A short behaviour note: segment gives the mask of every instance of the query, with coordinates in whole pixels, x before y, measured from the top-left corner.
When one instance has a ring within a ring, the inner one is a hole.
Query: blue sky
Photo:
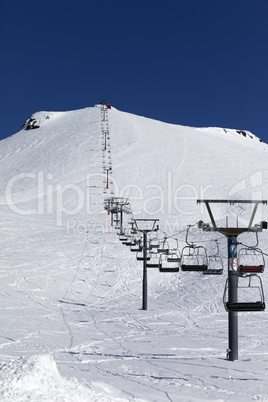
[[[2,0],[0,7],[1,87],[1,123],[0,138],[4,138],[18,131],[23,122],[35,112],[42,110],[57,111],[72,110],[94,105],[104,98],[118,109],[171,123],[193,126],[215,126],[250,130],[268,143],[268,22],[268,0],[75,0]]]

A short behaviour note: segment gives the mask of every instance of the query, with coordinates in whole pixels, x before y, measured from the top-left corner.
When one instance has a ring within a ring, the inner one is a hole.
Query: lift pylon
[[[143,264],[143,282],[142,303],[142,308],[143,310],[147,310],[148,289],[147,274],[147,263],[149,256],[147,256],[148,250],[147,237],[148,233],[154,231],[158,231],[158,219],[134,219],[135,224],[137,231],[143,233],[143,254],[141,258],[142,258]]]
[[[263,292],[261,293],[262,295],[261,300],[256,302],[239,302],[238,295],[238,290],[239,280],[242,278],[239,274],[238,265],[237,244],[238,246],[237,237],[241,234],[247,232],[259,232],[267,228],[267,222],[262,221],[258,224],[253,225],[254,220],[256,215],[257,209],[260,204],[266,205],[268,201],[260,200],[212,200],[206,199],[202,200],[197,200],[197,203],[205,203],[211,222],[212,226],[201,221],[199,223],[199,227],[206,231],[217,231],[223,234],[227,237],[228,245],[228,276],[224,293],[225,301],[223,301],[228,314],[229,347],[227,357],[229,360],[233,361],[238,359],[238,311],[263,311],[265,307]],[[248,226],[244,227],[227,227],[218,227],[212,212],[210,204],[214,204],[216,203],[229,203],[230,205],[237,204],[254,204]],[[258,277],[260,281],[260,287],[262,291],[261,279]]]

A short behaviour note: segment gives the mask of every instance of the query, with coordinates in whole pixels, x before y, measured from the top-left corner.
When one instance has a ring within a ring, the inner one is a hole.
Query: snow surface
[[[0,378],[0,401],[237,401],[268,400],[267,374],[268,368],[267,313],[239,313],[239,361],[226,361],[228,342],[227,314],[222,303],[226,272],[221,276],[211,277],[196,273],[161,274],[153,269],[148,272],[149,292],[148,311],[141,311],[142,264],[120,241],[103,207],[104,198],[111,195],[110,190],[106,191],[102,165],[111,163],[114,195],[128,196],[135,217],[160,218],[159,238],[170,234],[169,243],[176,242],[182,248],[185,244],[185,227],[202,219],[208,223],[209,218],[203,205],[196,205],[197,198],[227,199],[267,199],[268,170],[267,165],[268,146],[249,132],[246,137],[235,130],[212,128],[201,129],[168,124],[115,110],[108,110],[108,120],[104,121],[101,106],[68,112],[40,112],[32,115],[40,128],[27,130],[25,126],[20,132],[0,142],[1,191],[0,198],[1,228],[0,351],[1,355]],[[239,206],[216,206],[215,215],[218,221],[236,222],[238,216],[239,224],[246,225],[252,209]],[[226,239],[218,234],[206,234],[194,228],[190,233],[190,240],[205,245],[209,250],[215,247],[212,239],[218,238],[220,250],[226,267]],[[108,151],[103,152],[102,129],[109,129]],[[259,236],[260,246],[267,253],[267,234],[264,230]],[[267,219],[267,207],[262,207],[256,217],[256,222]],[[255,236],[248,234],[240,237],[250,245],[255,244]],[[266,272],[262,276],[265,292],[268,286]]]

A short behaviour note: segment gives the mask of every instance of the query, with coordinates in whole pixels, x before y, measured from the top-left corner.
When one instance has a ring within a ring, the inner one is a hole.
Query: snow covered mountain
[[[268,199],[268,145],[249,132],[237,129],[195,128],[168,124],[112,109],[104,116],[101,105],[90,108],[68,112],[38,112],[26,121],[19,133],[0,142],[1,274],[1,333],[0,401],[42,400],[53,401],[115,401],[134,400],[139,401],[268,400],[267,383],[267,313],[239,313],[239,361],[231,362],[224,360],[228,343],[227,314],[221,301],[227,274],[226,239],[221,234],[206,234],[195,228],[189,232],[190,240],[204,245],[213,254],[217,237],[225,272],[222,276],[211,277],[197,273],[161,273],[152,269],[149,273],[149,310],[141,311],[142,264],[120,241],[103,206],[104,198],[112,196],[128,197],[135,218],[159,218],[159,240],[170,235],[169,242],[174,242],[181,248],[185,245],[186,227],[201,220],[210,221],[204,205],[195,203],[197,199]],[[217,222],[226,222],[226,216],[230,225],[247,225],[252,210],[251,205],[217,205],[214,212]],[[256,223],[268,219],[266,206],[258,209]],[[259,236],[259,246],[267,253],[267,234],[264,230]],[[244,244],[255,245],[255,235],[241,235]],[[268,286],[266,272],[262,276],[265,291]]]

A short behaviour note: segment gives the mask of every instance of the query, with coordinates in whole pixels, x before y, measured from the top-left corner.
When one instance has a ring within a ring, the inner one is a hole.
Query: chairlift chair
[[[246,312],[265,311],[265,302],[263,288],[261,278],[256,274],[251,274],[247,275],[238,277],[238,281],[244,281],[248,280],[247,284],[240,286],[238,282],[238,301],[232,302],[227,301],[228,287],[228,278],[227,278],[223,297],[223,301],[226,311],[231,312]],[[245,297],[241,298],[240,291],[244,289],[244,293],[251,293]],[[257,277],[258,284],[252,284],[253,279]],[[247,300],[249,296],[253,299],[260,299],[256,301],[249,301]]]
[[[138,232],[135,227],[135,222],[133,220],[129,220],[128,223],[129,226],[130,224],[130,230],[131,234],[137,234]]]
[[[239,250],[238,257],[238,271],[240,274],[249,273],[261,273],[264,271],[265,263],[264,257],[263,253],[261,249],[257,248],[244,247]]]
[[[116,214],[118,214],[120,211],[118,205],[112,205],[110,209],[110,212]]]
[[[128,240],[128,236],[122,235],[123,236],[119,236],[119,240],[123,243],[127,241]]]
[[[168,273],[174,272],[178,272],[180,267],[180,256],[179,258],[178,254],[172,253],[170,254],[162,254],[160,255],[159,264],[159,271],[162,272],[170,272]]]
[[[149,262],[146,263],[146,267],[149,268],[159,268],[159,256],[157,254],[151,255],[153,254],[150,254],[150,258]]]
[[[150,249],[159,249],[160,244],[158,239],[156,238],[152,238],[154,239],[150,239],[149,245]]]
[[[209,256],[207,260],[208,260],[208,268],[205,270],[203,272],[204,275],[221,275],[223,272],[223,262],[221,257],[219,256]]]
[[[144,261],[143,250],[141,251],[139,251],[136,256],[137,261]],[[150,260],[150,256],[148,255],[147,254],[146,261],[149,261]]]
[[[148,268],[159,268],[159,261],[160,255],[156,252],[151,250],[149,253],[150,258],[149,263],[148,261],[146,265],[147,267]]]
[[[158,249],[156,250],[160,253],[163,253],[168,254],[169,250],[169,246],[166,238],[164,238],[164,239],[161,243],[160,241],[160,245]]]
[[[179,247],[178,239],[173,237],[170,237],[168,242],[169,250],[170,253],[175,253],[175,255],[178,251]]]
[[[135,238],[131,237],[129,237],[128,242],[127,240],[124,244],[128,246],[135,246],[137,242]]]
[[[140,241],[139,241],[135,243],[137,244],[132,246],[131,245],[130,251],[132,252],[137,252],[135,253],[140,252],[144,249],[143,248],[142,245]]]
[[[139,233],[137,230],[133,229],[134,230],[131,229],[130,233],[133,235],[135,235]]]
[[[187,245],[182,249],[181,260],[181,267],[182,271],[186,271],[191,272],[191,271],[198,272],[202,272],[207,270],[208,266],[208,262],[206,250],[203,246]]]
[[[172,252],[167,255],[167,262],[173,263],[177,262],[181,262],[181,259],[178,253],[178,250],[177,253],[174,253]]]
[[[222,259],[219,254],[219,251],[218,240],[215,240],[217,249],[216,248],[216,253],[213,254],[207,257],[208,265],[208,269],[204,271],[203,270],[203,274],[208,275],[221,275],[223,271],[223,263]]]

